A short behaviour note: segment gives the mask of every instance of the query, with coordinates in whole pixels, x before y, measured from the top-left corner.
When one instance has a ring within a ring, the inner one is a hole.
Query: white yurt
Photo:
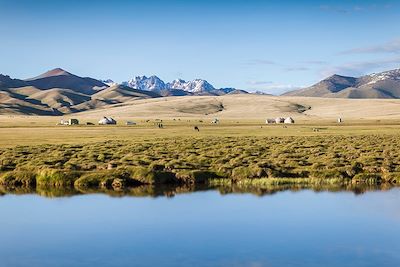
[[[99,120],[98,124],[101,125],[113,125],[117,124],[116,120],[112,119],[114,118],[108,117],[104,117],[100,120]]]
[[[285,124],[293,124],[294,122],[293,118],[289,117],[287,117],[284,121]]]

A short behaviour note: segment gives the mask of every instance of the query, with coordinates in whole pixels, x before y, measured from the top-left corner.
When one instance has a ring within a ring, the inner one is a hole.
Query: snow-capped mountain
[[[185,88],[186,84],[186,81],[181,79],[174,79],[176,80],[171,81],[173,82],[167,83],[168,88],[181,89]]]
[[[119,84],[110,79],[105,79],[107,80],[101,80],[101,82],[102,82],[108,86],[112,86],[117,85]]]
[[[190,92],[194,93],[205,92],[211,91],[216,89],[213,86],[205,80],[200,79],[196,79],[192,81],[186,81],[179,79],[177,79],[170,83],[167,83],[167,88],[170,89],[179,89]]]
[[[122,84],[130,87],[136,89],[150,91],[157,91],[166,89],[166,85],[161,79],[154,75],[149,77],[143,76],[137,76],[127,82],[123,82]]]
[[[365,84],[375,84],[379,82],[387,80],[398,81],[400,80],[400,69],[394,69],[396,70],[383,71],[385,72],[377,73],[373,73],[369,75],[364,76],[360,78]]]
[[[284,95],[297,96],[326,97],[347,98],[391,98],[400,99],[400,69],[395,69],[393,70],[370,74],[359,77],[352,77],[337,75],[333,75],[317,83],[310,87],[286,93]]]
[[[192,81],[186,81],[181,79],[177,79],[169,83],[166,83],[156,76],[152,76],[148,77],[144,76],[138,76],[124,83],[123,84],[132,88],[143,90],[152,91],[173,90],[182,90],[188,92],[194,93],[207,92],[215,90],[213,86],[205,80],[200,79],[196,79]]]

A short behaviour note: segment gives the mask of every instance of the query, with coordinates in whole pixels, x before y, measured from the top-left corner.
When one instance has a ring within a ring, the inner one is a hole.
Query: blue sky
[[[32,77],[49,69],[60,67],[78,75],[104,79],[110,78],[120,82],[138,75],[157,75],[163,80],[204,78],[217,87],[233,87],[250,90],[261,90],[276,94],[287,90],[310,85],[323,78],[334,73],[345,75],[360,75],[400,67],[400,1],[339,0],[335,1],[262,1],[252,0],[192,1],[172,0],[124,1],[120,0],[108,1],[48,1],[0,0],[0,73],[19,78]]]

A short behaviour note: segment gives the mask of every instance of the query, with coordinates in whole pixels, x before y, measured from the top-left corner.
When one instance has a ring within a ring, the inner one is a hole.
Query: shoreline
[[[34,194],[48,198],[69,197],[78,195],[97,194],[104,194],[113,197],[122,197],[126,196],[133,197],[173,197],[177,195],[208,191],[214,191],[218,192],[222,195],[235,194],[250,194],[261,197],[271,195],[285,191],[296,192],[304,190],[311,190],[314,192],[351,192],[358,195],[373,191],[385,191],[400,187],[398,184],[386,183],[353,183],[349,182],[341,183],[330,183],[326,181],[314,181],[313,183],[299,182],[294,183],[276,184],[261,184],[254,183],[250,179],[237,184],[227,183],[221,183],[221,181],[217,181],[200,184],[184,184],[178,185],[164,184],[152,185],[148,184],[115,188],[111,187],[99,187],[51,186],[13,186],[0,184],[0,197],[8,194],[19,195],[23,195]]]

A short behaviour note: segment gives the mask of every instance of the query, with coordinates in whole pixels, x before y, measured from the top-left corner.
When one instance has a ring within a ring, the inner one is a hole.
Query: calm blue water
[[[221,196],[215,191],[199,192],[177,196],[173,198],[135,198],[131,197],[113,198],[106,195],[88,195],[51,199],[33,195],[7,195],[0,197],[0,266],[204,266],[400,266],[400,189],[393,189],[389,191],[368,192],[362,195],[355,195],[350,192],[331,193],[327,192],[319,193],[308,191],[292,192],[288,191],[262,197],[246,194],[233,194]]]

